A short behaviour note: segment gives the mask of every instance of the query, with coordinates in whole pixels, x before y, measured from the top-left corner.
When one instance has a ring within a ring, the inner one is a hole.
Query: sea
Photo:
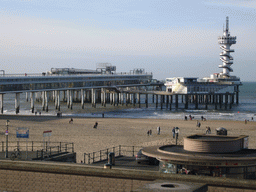
[[[243,86],[240,86],[239,101],[238,105],[234,104],[231,109],[225,110],[223,105],[222,109],[215,110],[213,106],[208,108],[208,110],[202,109],[196,110],[192,108],[186,109],[175,109],[173,105],[172,110],[163,108],[161,111],[159,104],[157,109],[154,103],[149,104],[149,108],[146,108],[145,104],[141,104],[141,107],[131,105],[127,107],[119,105],[115,107],[108,104],[106,108],[103,107],[98,103],[96,109],[92,107],[90,103],[86,104],[84,109],[81,109],[81,104],[78,102],[73,104],[73,108],[72,110],[68,108],[65,102],[61,102],[61,110],[62,116],[73,117],[87,118],[96,117],[102,117],[103,113],[105,118],[130,118],[153,119],[184,119],[184,115],[192,115],[196,119],[200,119],[201,116],[203,116],[207,119],[212,120],[234,120],[232,121],[256,120],[256,82],[243,82]],[[35,102],[35,110],[37,114],[31,112],[30,102],[26,100],[26,96],[24,92],[20,96],[20,112],[17,114],[15,112],[15,94],[4,94],[4,114],[8,115],[39,115],[39,111],[42,116],[56,116],[57,112],[54,106],[54,102],[49,102],[49,110],[50,111],[46,112],[42,110],[41,102]],[[141,103],[144,103],[144,98],[141,98]],[[149,97],[149,102],[153,99]]]

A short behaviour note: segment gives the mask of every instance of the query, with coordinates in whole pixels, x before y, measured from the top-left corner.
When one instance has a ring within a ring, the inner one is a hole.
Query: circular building
[[[243,135],[238,137],[222,135],[192,135],[184,138],[184,146],[180,145],[173,145],[157,146],[147,147],[142,149],[143,154],[157,159],[160,161],[159,168],[160,171],[165,173],[182,174],[190,174],[232,178],[247,179],[256,179],[256,149],[248,149],[248,136]]]

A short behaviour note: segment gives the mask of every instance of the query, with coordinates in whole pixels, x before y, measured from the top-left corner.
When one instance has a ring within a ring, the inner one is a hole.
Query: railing
[[[134,157],[137,153],[142,147],[140,146],[124,146],[121,145],[114,147],[90,153],[84,153],[84,162],[85,164],[89,164],[102,161],[108,160],[108,154],[111,152],[115,154],[115,157],[125,156],[129,156]]]
[[[43,149],[43,150],[48,152],[53,150],[58,149],[57,151],[62,152],[74,152],[74,143],[62,142],[54,142],[44,141],[46,142],[40,141],[9,141],[8,144],[8,151],[13,151],[18,148],[21,150],[19,151],[39,151]],[[6,148],[6,143],[2,141],[1,143],[0,141],[0,151],[2,148],[2,152],[4,152]]]
[[[71,148],[73,153],[74,152],[73,147],[74,146],[70,147],[69,148],[66,144],[64,148],[61,148],[61,145],[57,146],[49,146],[44,149],[38,150],[36,152],[36,158],[38,159],[42,159],[54,156],[55,155],[65,152],[70,152],[70,150]]]
[[[152,75],[152,72],[144,72],[140,73],[128,72],[120,72],[118,73],[104,73],[96,74],[92,73],[84,74],[52,74],[32,73],[15,74],[0,74],[0,77],[35,77],[44,76],[48,77],[61,76],[89,76],[94,75],[96,76],[107,75],[111,76],[116,75]]]

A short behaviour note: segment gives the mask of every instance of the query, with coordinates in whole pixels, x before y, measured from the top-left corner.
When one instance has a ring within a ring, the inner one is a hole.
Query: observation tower
[[[226,17],[226,27],[225,31],[223,28],[223,35],[219,37],[218,38],[218,43],[220,44],[220,48],[224,51],[220,53],[221,58],[219,59],[223,62],[222,65],[219,65],[219,68],[223,68],[223,70],[220,74],[220,76],[225,77],[230,77],[230,72],[233,72],[233,70],[231,67],[231,66],[233,63],[233,58],[234,57],[230,56],[230,52],[234,52],[234,50],[230,48],[232,44],[236,44],[236,36],[230,36],[229,29],[229,19],[230,18]]]

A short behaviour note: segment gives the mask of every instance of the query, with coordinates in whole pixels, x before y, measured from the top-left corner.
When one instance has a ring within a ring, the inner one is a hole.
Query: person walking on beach
[[[98,124],[98,122],[95,122],[94,127],[92,128],[97,128]]]
[[[179,128],[177,127],[175,127],[175,131],[176,139],[176,144],[177,146],[177,142],[179,134]]]
[[[157,134],[160,135],[160,126],[158,126],[157,129]]]
[[[175,128],[174,126],[172,130],[173,138],[175,138]]]

